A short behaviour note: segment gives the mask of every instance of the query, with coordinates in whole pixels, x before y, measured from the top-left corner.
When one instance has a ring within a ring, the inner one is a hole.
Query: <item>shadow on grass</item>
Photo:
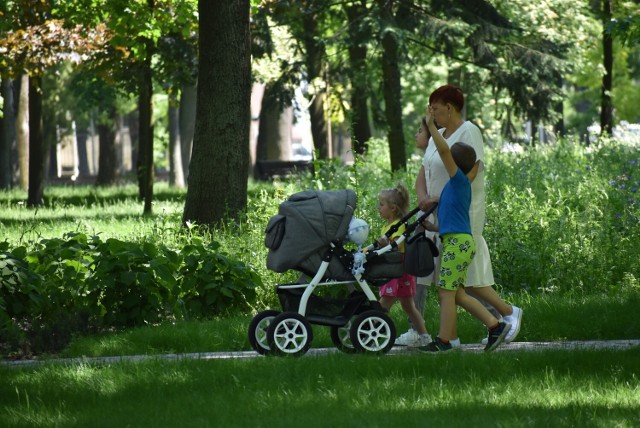
[[[136,186],[130,185],[126,186],[98,187],[89,185],[63,186],[57,186],[45,187],[44,196],[44,204],[41,208],[74,207],[86,207],[108,205],[115,205],[125,203],[142,203]],[[154,190],[153,200],[157,203],[183,201],[186,197],[186,189],[169,188],[166,185]],[[0,196],[0,201],[10,206],[24,204],[26,200],[26,192],[11,192]]]
[[[337,354],[318,357],[235,360],[125,363],[109,366],[45,366],[36,370],[0,369],[3,380],[0,389],[5,426],[54,426],[129,426],[144,427],[219,426],[256,427],[260,426],[303,427],[346,426],[350,427],[459,426],[639,426],[637,376],[640,363],[640,347],[625,351],[556,351],[491,354],[451,353],[433,356],[429,355],[372,357]]]

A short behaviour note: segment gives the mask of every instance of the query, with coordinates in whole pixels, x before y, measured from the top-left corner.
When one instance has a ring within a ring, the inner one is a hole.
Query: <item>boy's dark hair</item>
[[[456,164],[462,171],[466,176],[476,163],[476,153],[473,147],[465,143],[461,142],[457,142],[451,146],[451,150],[452,156]]]

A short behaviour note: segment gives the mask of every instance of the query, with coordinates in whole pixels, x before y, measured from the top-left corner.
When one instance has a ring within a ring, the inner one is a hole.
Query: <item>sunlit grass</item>
[[[439,355],[407,354],[376,357],[356,356],[337,353],[299,358],[264,358],[231,360],[151,361],[102,366],[72,366],[50,365],[35,369],[0,368],[0,374],[5,381],[0,386],[0,407],[3,411],[3,426],[58,426],[63,423],[67,426],[180,426],[300,426],[313,427],[336,426],[398,427],[405,426],[618,426],[631,427],[640,423],[640,391],[639,386],[640,348],[621,351],[518,351],[492,354],[455,352]]]
[[[637,339],[640,335],[640,324],[635,320],[636,309],[640,304],[640,291],[626,290],[615,296],[602,295],[564,296],[555,294],[541,295],[520,294],[504,297],[524,309],[523,322],[518,341],[599,340]],[[58,357],[102,357],[124,355],[139,355],[251,350],[247,337],[247,330],[253,314],[248,314],[205,321],[182,321],[115,332],[74,338],[69,346]],[[459,334],[463,343],[478,343],[486,334],[484,327],[472,316],[461,310],[458,319]],[[437,332],[438,320],[438,305],[435,293],[431,293],[427,301],[425,316],[427,327],[432,333]],[[328,327],[312,325],[314,337],[312,348],[333,348]],[[397,303],[392,309],[391,314],[399,334],[408,328],[406,316]]]
[[[158,183],[152,215],[143,216],[143,203],[138,199],[137,186],[131,185],[108,188],[98,188],[91,186],[48,186],[45,191],[45,205],[37,209],[26,208],[26,192],[18,190],[0,192],[0,235],[12,242],[21,243],[28,243],[44,238],[58,238],[68,232],[83,232],[90,235],[99,234],[103,236],[124,239],[131,239],[155,233],[158,227],[169,225],[172,229],[180,227],[180,221],[184,204],[185,191],[171,188],[165,183]]]

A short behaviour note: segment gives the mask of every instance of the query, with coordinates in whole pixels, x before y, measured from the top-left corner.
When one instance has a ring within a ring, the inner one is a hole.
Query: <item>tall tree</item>
[[[137,171],[140,191],[140,195],[144,200],[144,207],[143,212],[146,214],[152,214],[152,207],[154,184],[154,140],[153,99],[153,80],[152,61],[154,46],[153,41],[147,36],[142,36],[142,45],[145,53],[141,56],[138,68],[138,95],[139,129],[138,139],[139,145]],[[147,0],[147,5],[150,14],[153,14],[155,9],[155,0]]]
[[[247,180],[249,161],[249,138],[251,77],[249,13],[250,7],[249,0],[230,0],[223,2],[211,2],[207,0],[199,0],[198,5],[200,29],[199,50],[200,54],[196,122],[186,201],[182,221],[210,225],[222,220],[227,215],[235,217],[247,206]]]
[[[369,87],[368,89],[367,58],[368,48],[367,43],[370,33],[367,17],[369,13],[366,0],[360,0],[344,6],[347,15],[349,40],[348,46],[350,67],[349,68],[349,76],[351,83],[351,124],[353,141],[352,146],[356,154],[365,154],[368,149],[368,141],[372,136],[370,124],[368,101]]]
[[[168,112],[169,146],[169,184],[176,187],[183,188],[185,185],[183,170],[182,153],[182,149],[180,139],[180,129],[179,125],[180,121],[179,114],[180,113],[178,97],[174,91],[169,94]]]
[[[14,146],[17,150],[16,141],[16,117],[14,97],[14,85],[12,79],[6,78],[1,80],[0,95],[3,100],[2,118],[0,116],[0,189],[8,189],[14,185],[14,176],[13,172],[15,163]]]
[[[38,207],[44,203],[44,181],[45,149],[43,129],[42,86],[42,78],[39,76],[33,76],[29,78],[29,181],[27,203],[27,207]]]
[[[101,186],[107,186],[115,184],[117,176],[117,166],[116,141],[118,117],[115,105],[105,106],[103,113],[99,119],[97,126],[99,138],[99,143],[98,174],[96,178],[96,185]]]
[[[183,176],[186,183],[189,174],[189,168],[191,157],[195,126],[197,99],[197,83],[183,85],[180,95],[179,118],[179,128],[181,151],[181,155]]]
[[[265,86],[261,104],[258,133],[256,147],[256,161],[290,159],[291,151],[291,133],[293,118],[293,114],[292,107],[285,105],[274,88],[275,86],[272,82],[268,82]],[[261,178],[257,167],[254,176],[257,179]]]
[[[326,67],[327,63],[326,38],[324,25],[327,18],[327,10],[331,4],[325,0],[303,0],[296,2],[277,0],[267,0],[262,2],[260,7],[268,11],[268,15],[279,25],[286,25],[296,46],[303,58],[304,66],[304,76],[298,79],[305,82],[305,92],[309,102],[309,111],[313,143],[320,159],[326,159],[330,157],[332,152],[329,140],[329,128],[326,111],[327,87]],[[290,72],[299,72],[298,67],[287,65],[283,67],[283,73]]]
[[[611,94],[613,87],[613,36],[610,31],[607,31],[607,27],[613,16],[613,0],[601,0],[601,15],[603,26],[602,38],[603,54],[603,65],[604,73],[602,79],[601,99],[600,120],[601,131],[603,134],[612,135],[613,131],[613,103]]]
[[[28,73],[30,77],[28,82],[29,92],[29,184],[27,205],[37,207],[43,203],[45,156],[45,149],[43,126],[43,96],[42,76],[48,68],[63,61],[79,61],[104,45],[105,37],[104,30],[88,30],[79,26],[65,26],[64,21],[55,18],[54,14],[58,11],[51,2],[36,0],[23,0],[10,3],[12,23],[11,30],[6,32],[0,40],[0,44],[5,54],[3,58],[3,72],[12,76]]]
[[[27,191],[29,183],[29,94],[29,77],[26,73],[19,77],[19,84],[17,110],[17,147],[18,161],[19,187]]]
[[[382,25],[380,37],[383,50],[382,57],[383,91],[385,103],[385,114],[387,121],[391,168],[393,172],[406,168],[405,142],[402,121],[401,80],[399,50],[398,31],[395,21],[393,0],[378,0]]]
[[[154,176],[153,105],[153,83],[155,78],[164,87],[177,89],[188,80],[193,80],[193,66],[196,51],[192,47],[195,43],[195,0],[139,0],[132,2],[128,0],[77,0],[64,3],[64,15],[74,22],[79,22],[90,27],[107,24],[112,36],[110,40],[110,51],[91,65],[96,72],[109,72],[107,80],[126,92],[137,94],[139,111],[137,137],[136,166],[140,197],[144,200],[144,213],[152,213]],[[178,57],[186,52],[187,58]]]
[[[314,0],[305,0],[300,4],[303,8],[302,17],[302,39],[305,49],[305,59],[308,83],[311,89],[311,102],[309,110],[311,123],[311,129],[314,145],[321,159],[328,159],[331,155],[331,149],[329,139],[329,131],[325,113],[326,81],[323,74],[326,52],[319,33],[319,12],[315,9]]]

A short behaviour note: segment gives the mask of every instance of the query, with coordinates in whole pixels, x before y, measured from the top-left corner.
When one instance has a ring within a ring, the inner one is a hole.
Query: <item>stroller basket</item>
[[[354,291],[348,296],[342,298],[336,297],[319,296],[314,294],[310,295],[307,305],[307,317],[313,318],[317,317],[324,318],[339,318],[345,316],[349,317],[353,314],[355,309],[364,301],[366,300],[366,296],[361,291]],[[294,312],[298,311],[301,299],[304,292],[304,288],[286,288],[279,286],[276,289],[283,311],[290,311]]]

